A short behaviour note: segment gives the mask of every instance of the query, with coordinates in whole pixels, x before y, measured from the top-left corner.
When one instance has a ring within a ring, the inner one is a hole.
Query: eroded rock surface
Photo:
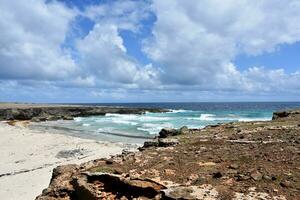
[[[72,105],[53,105],[25,104],[14,104],[12,105],[0,104],[0,120],[31,120],[35,122],[50,120],[59,120],[57,119],[71,120],[75,117],[85,116],[100,115],[104,115],[107,113],[130,114],[141,114],[147,111],[152,112],[166,112],[166,109],[152,108],[135,108],[111,106],[94,106]]]
[[[56,168],[53,173],[53,177],[49,186],[36,200],[69,199],[69,200],[82,199],[206,199],[278,199],[298,200],[300,195],[300,113],[288,111],[294,114],[275,114],[274,120],[267,122],[241,122],[222,124],[207,127],[203,129],[192,129],[172,130],[160,137],[156,141],[145,143],[146,147],[135,153],[125,152],[108,160],[102,159],[91,161],[79,166],[68,166]],[[176,141],[175,145],[159,145],[160,139]]]

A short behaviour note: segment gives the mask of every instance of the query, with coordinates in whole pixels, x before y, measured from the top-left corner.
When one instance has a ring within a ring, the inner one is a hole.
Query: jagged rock
[[[164,147],[173,146],[179,144],[179,143],[178,139],[164,138],[160,138],[158,141],[159,147]]]
[[[179,134],[188,134],[189,132],[189,130],[187,126],[184,126],[179,129]]]
[[[280,182],[280,186],[285,187],[286,188],[291,187],[291,182],[287,180],[284,180]]]
[[[180,143],[179,142],[177,139],[171,138],[159,138],[158,140],[148,141],[144,142],[144,143],[143,147],[139,148],[140,151],[142,151],[147,148],[154,147],[165,147],[174,146]]]
[[[159,138],[167,138],[169,136],[174,136],[179,134],[179,131],[177,129],[167,128],[163,128],[159,133]]]
[[[153,198],[159,194],[161,190],[166,188],[166,187],[154,181],[147,179],[133,178],[127,177],[129,178],[124,178],[119,175],[110,174],[106,173],[89,173],[85,175],[87,176],[82,176],[78,177],[73,181],[76,195],[80,199],[91,200],[103,198],[101,190],[107,195],[115,199],[123,198],[125,197],[129,199],[136,198]],[[100,184],[102,188],[92,188],[89,183],[94,183],[96,182]]]
[[[71,185],[72,176],[76,171],[79,167],[78,166],[73,164],[69,165],[59,166],[53,169],[52,177],[50,183],[49,187],[47,189],[43,190],[42,194],[35,199],[38,200],[45,200],[58,199],[58,197],[61,199],[70,199],[69,196],[70,198],[73,194],[74,190],[72,183]]]
[[[152,141],[145,141],[143,147],[144,148],[154,147],[158,147],[159,145],[159,144],[158,140],[154,140]]]
[[[274,112],[273,115],[272,120],[275,120],[285,118],[292,117],[300,114],[300,110],[290,110],[288,111],[284,110],[286,111],[282,111]]]
[[[253,180],[258,181],[262,180],[263,175],[258,171],[254,170],[256,171],[251,172],[250,175],[250,176]]]
[[[130,114],[142,114],[147,111],[152,112],[165,112],[169,111],[165,109],[153,108],[133,108],[123,107],[101,106],[96,106],[64,105],[45,105],[31,104],[25,105],[21,104],[17,104],[10,107],[0,107],[0,120],[30,120],[34,118],[34,121],[37,121],[38,118],[41,121],[46,121],[41,119],[51,120],[55,120],[60,119],[70,120],[74,117],[86,116],[99,115],[104,115],[107,113]]]

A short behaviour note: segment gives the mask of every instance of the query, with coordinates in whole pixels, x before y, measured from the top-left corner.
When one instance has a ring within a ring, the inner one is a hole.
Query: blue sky
[[[201,101],[300,101],[300,23],[300,2],[296,0],[268,0],[256,1],[246,0],[238,2],[231,0],[218,1],[214,0],[191,0],[187,1],[175,0],[110,0],[46,0],[13,1],[5,0],[0,2],[0,29],[5,31],[0,31],[0,101],[53,102],[118,102]]]

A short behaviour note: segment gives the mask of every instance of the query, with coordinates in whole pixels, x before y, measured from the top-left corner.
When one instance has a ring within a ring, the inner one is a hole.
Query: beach
[[[49,133],[40,131],[35,131],[28,129],[24,123],[17,123],[14,127],[4,122],[0,122],[0,153],[1,157],[0,174],[0,193],[1,199],[10,200],[31,200],[41,193],[44,188],[48,187],[51,177],[52,169],[59,165],[70,164],[78,164],[98,158],[107,157],[121,153],[125,146],[125,145],[118,143],[99,142],[99,141],[84,139],[58,134]]]

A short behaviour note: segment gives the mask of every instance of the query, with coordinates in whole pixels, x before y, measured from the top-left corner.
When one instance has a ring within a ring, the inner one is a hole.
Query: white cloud
[[[84,12],[83,15],[99,23],[105,23],[112,24],[116,25],[119,29],[128,30],[135,32],[137,32],[142,25],[141,21],[148,18],[150,13],[150,5],[148,1],[144,1],[122,0],[112,1],[105,4],[100,4],[87,7]]]
[[[300,21],[300,2],[297,0],[264,0],[260,1],[244,0],[240,1],[228,0],[205,0],[201,1],[195,0],[186,1],[176,0],[153,0],[153,9],[157,17],[152,33],[153,37],[144,41],[144,52],[152,59],[161,65],[164,72],[162,79],[165,85],[184,85],[197,86],[201,89],[233,89],[231,90],[244,89],[253,90],[260,85],[255,82],[260,81],[263,85],[267,79],[260,79],[250,76],[250,68],[248,73],[239,72],[237,68],[232,64],[236,56],[241,54],[256,55],[274,51],[281,44],[292,44],[297,41],[300,41],[300,24],[295,22]],[[261,70],[260,73],[266,73],[264,76],[270,77],[268,81],[279,81],[268,76],[278,75],[278,71]],[[281,78],[294,75],[281,74]],[[270,87],[274,88],[279,84],[271,84]]]
[[[5,0],[0,1],[0,31],[0,67],[1,65],[0,77],[4,78],[31,79],[56,79],[63,78],[68,76],[76,71],[76,66],[69,53],[60,47],[64,40],[68,31],[70,23],[76,14],[74,10],[69,9],[62,4],[55,1],[47,3],[42,0],[14,1]]]
[[[163,101],[174,98],[180,100],[197,100],[213,98],[221,99],[225,96],[229,97],[239,93],[244,98],[260,93],[264,95],[272,93],[293,94],[299,94],[300,86],[300,71],[288,74],[285,69],[270,69],[259,66],[254,66],[242,72],[234,63],[235,57],[242,54],[253,55],[258,55],[275,51],[282,44],[293,44],[300,40],[300,2],[296,0],[263,0],[259,1],[247,0],[236,1],[232,0],[191,0],[187,1],[177,0],[151,0],[139,1],[129,0],[109,1],[96,5],[86,7],[82,12],[69,8],[55,0],[51,1],[39,0],[18,1],[2,0],[0,4],[0,79],[1,83],[0,90],[4,96],[13,93],[18,93],[24,97],[39,92],[32,92],[38,87],[43,94],[50,91],[60,96],[67,90],[66,100],[72,99],[72,95],[79,93],[86,98],[103,98],[108,102],[109,98],[125,100],[129,98],[133,101],[138,96],[145,101],[159,99]],[[146,65],[139,63],[138,58],[130,56],[122,38],[120,32],[125,30],[132,32],[139,40],[146,36],[142,49],[153,62]],[[87,17],[95,23],[94,27],[84,37],[77,35],[67,35],[74,30],[73,23],[78,15]],[[151,36],[142,34],[142,27],[151,25],[143,23],[153,14],[157,17],[153,27]],[[76,41],[73,49],[63,48],[67,36],[72,37],[71,41]],[[77,55],[74,59],[71,55],[70,50]],[[48,97],[54,99],[56,95]]]
[[[123,39],[119,36],[118,27],[113,24],[101,23],[103,24],[96,24],[86,37],[77,41],[77,49],[81,57],[82,65],[86,69],[83,71],[87,71],[96,76],[101,86],[101,81],[108,83],[116,83],[123,84],[123,87],[140,87],[151,86],[157,78],[157,72],[151,65],[147,66],[142,66],[138,64],[138,62],[126,54],[126,49],[123,43]]]

